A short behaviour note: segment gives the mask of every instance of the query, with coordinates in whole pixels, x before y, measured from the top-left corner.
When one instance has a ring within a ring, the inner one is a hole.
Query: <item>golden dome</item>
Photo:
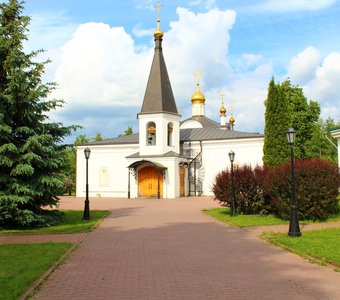
[[[226,109],[223,104],[222,102],[222,105],[220,109],[220,113],[223,117],[226,113]]]
[[[154,37],[157,38],[162,38],[164,34],[162,30],[159,28],[158,27],[154,33]]]
[[[205,96],[201,93],[199,88],[199,84],[197,84],[197,89],[196,91],[191,98],[191,102],[194,104],[204,103],[206,99],[205,100]]]
[[[235,120],[233,116],[231,116],[229,120],[230,124],[234,125],[233,124],[235,123]]]

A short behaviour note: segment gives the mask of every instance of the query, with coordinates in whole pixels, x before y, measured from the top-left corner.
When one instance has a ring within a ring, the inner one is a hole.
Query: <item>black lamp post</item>
[[[289,146],[290,144],[291,158],[291,172],[292,182],[291,187],[292,185],[291,200],[291,205],[290,222],[288,235],[291,237],[297,237],[301,236],[300,228],[299,224],[297,208],[295,190],[295,186],[294,165],[294,154],[293,147],[295,140],[296,133],[294,129],[293,128],[289,128],[286,133],[286,134],[288,141]]]
[[[86,162],[86,196],[84,210],[83,216],[83,220],[89,220],[90,218],[89,200],[89,196],[88,179],[88,160],[90,156],[91,150],[87,147],[84,151]]]
[[[235,156],[235,154],[232,150],[228,153],[231,164],[231,186],[232,198],[230,214],[232,216],[236,216],[236,201],[235,196],[234,179],[234,175],[233,164]]]

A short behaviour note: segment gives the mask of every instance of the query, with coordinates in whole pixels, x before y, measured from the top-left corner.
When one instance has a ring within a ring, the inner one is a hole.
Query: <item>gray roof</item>
[[[196,141],[219,140],[238,139],[247,138],[260,138],[265,136],[263,134],[255,133],[242,132],[236,131],[231,131],[227,129],[216,128],[210,127],[204,128],[182,129],[180,131],[180,142],[191,141]]]
[[[86,145],[105,145],[124,144],[138,144],[139,142],[139,133],[135,133],[128,135],[114,138],[106,139],[105,139],[101,141],[97,141],[86,143]]]
[[[182,129],[180,131],[180,142],[195,141],[222,140],[234,139],[251,138],[260,138],[265,136],[263,134],[234,131],[231,131],[227,129],[215,128],[211,127],[204,128]],[[85,144],[88,145],[114,145],[135,144],[139,144],[139,133],[135,133],[130,135],[110,139],[106,139],[102,141],[97,141]]]
[[[178,115],[178,112],[173,94],[166,66],[162,51],[162,38],[155,38],[155,51],[153,60],[148,81],[144,98],[142,108],[140,114],[144,114],[164,112]]]
[[[187,121],[193,120],[198,121],[203,127],[210,127],[219,128],[220,126],[220,124],[215,121],[210,119],[205,116],[201,115],[203,116],[193,116],[181,122],[181,124],[182,124]]]

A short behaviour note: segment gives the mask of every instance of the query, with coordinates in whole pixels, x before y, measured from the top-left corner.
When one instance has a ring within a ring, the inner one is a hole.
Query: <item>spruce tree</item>
[[[48,95],[55,87],[54,83],[43,84],[41,78],[47,61],[42,63],[33,61],[41,50],[26,54],[23,49],[23,43],[27,38],[28,26],[31,18],[21,15],[24,2],[16,0],[9,0],[8,3],[0,3],[0,227],[23,227],[44,225],[54,222],[54,218],[43,209],[47,206],[57,205],[58,201],[57,195],[63,190],[63,179],[60,172],[64,164],[63,149],[62,143],[64,137],[70,134],[76,127],[72,126],[65,127],[61,123],[51,122],[48,116],[49,112],[63,105],[63,100],[47,100]]]
[[[289,121],[288,104],[286,96],[285,86],[276,85],[273,77],[269,84],[267,98],[265,102],[266,111],[265,112],[265,126],[264,133],[265,137],[264,144],[264,152],[263,161],[266,166],[274,166],[285,162],[289,157],[289,150],[285,133],[288,129]]]

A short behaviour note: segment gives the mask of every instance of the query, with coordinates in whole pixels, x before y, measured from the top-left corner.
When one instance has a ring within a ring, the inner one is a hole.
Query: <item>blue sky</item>
[[[340,2],[336,0],[288,0],[284,1],[270,0],[194,0],[190,1],[164,0],[161,12],[161,27],[164,33],[163,51],[177,104],[183,119],[191,116],[191,96],[195,90],[194,71],[199,68],[202,73],[201,88],[206,97],[206,115],[219,122],[220,93],[224,91],[227,114],[231,113],[230,107],[234,105],[235,129],[240,131],[263,132],[264,122],[264,105],[269,81],[273,75],[278,82],[290,77],[292,83],[302,86],[308,99],[318,101],[321,105],[323,118],[331,117],[340,123]],[[32,17],[29,39],[25,46],[27,51],[43,48],[47,51],[40,59],[49,58],[53,61],[47,66],[44,80],[56,81],[60,87],[51,96],[64,99],[67,103],[65,107],[51,115],[52,119],[68,124],[80,124],[85,128],[77,132],[71,139],[82,133],[92,136],[99,132],[106,137],[114,137],[130,126],[138,132],[137,114],[142,104],[153,53],[153,31],[156,25],[157,12],[153,6],[158,1],[140,0],[26,0],[25,13]]]

